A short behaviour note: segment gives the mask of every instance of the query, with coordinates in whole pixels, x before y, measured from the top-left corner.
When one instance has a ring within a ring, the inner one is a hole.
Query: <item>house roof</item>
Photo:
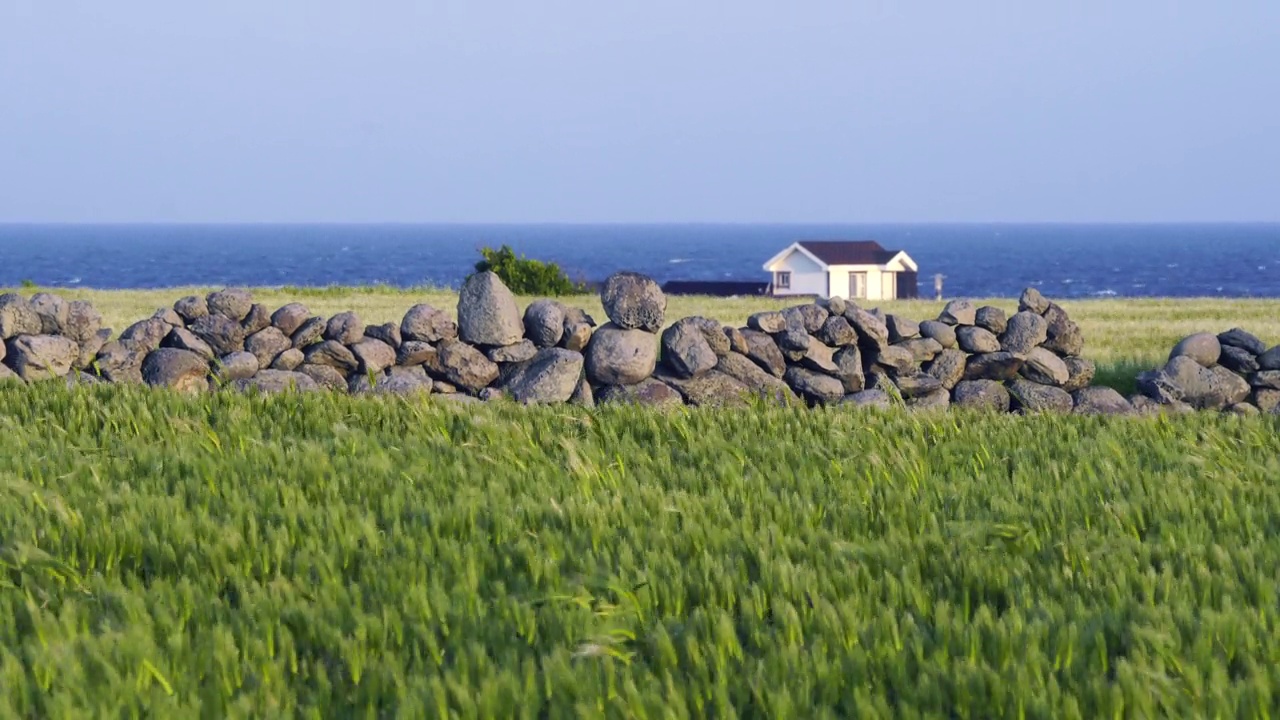
[[[807,240],[796,243],[801,247],[827,265],[882,265],[891,261],[901,251],[884,249],[880,244],[874,241],[812,241]]]

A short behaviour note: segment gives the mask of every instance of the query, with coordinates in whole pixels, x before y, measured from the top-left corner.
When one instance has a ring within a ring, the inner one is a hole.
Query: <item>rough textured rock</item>
[[[27,382],[65,377],[70,371],[80,355],[80,347],[72,340],[62,335],[20,335],[6,341],[5,362],[17,375]]]
[[[783,332],[776,334],[774,338],[780,350],[787,356],[794,354],[798,358],[808,351],[810,336],[798,320],[788,320],[788,326]]]
[[[785,358],[771,336],[762,331],[754,330],[744,330],[743,335],[747,344],[747,357],[772,375],[781,378],[785,372],[786,368]]]
[[[601,404],[622,403],[658,407],[683,406],[684,402],[682,395],[669,385],[653,378],[647,378],[639,383],[627,386],[607,385],[600,388],[596,391],[597,401]]]
[[[837,351],[833,358],[837,368],[835,375],[841,382],[846,394],[859,392],[865,388],[865,376],[859,349],[855,346],[848,346]]]
[[[751,329],[760,332],[770,334],[776,334],[784,331],[786,327],[786,319],[780,312],[772,311],[756,312],[748,318],[747,326]]]
[[[785,382],[765,371],[744,355],[732,353],[719,359],[715,369],[739,381],[755,394],[763,397],[781,400],[790,400],[796,398],[791,389]]]
[[[837,347],[856,345],[858,338],[857,333],[847,319],[842,316],[831,316],[825,323],[817,335],[818,339],[827,346]]]
[[[1079,356],[1083,353],[1085,342],[1083,334],[1078,325],[1068,318],[1057,323],[1051,322],[1048,331],[1048,339],[1041,345],[1059,356],[1068,357],[1074,357]]]
[[[459,338],[459,329],[457,323],[444,311],[427,304],[416,304],[407,311],[402,320],[400,327],[402,341],[417,341],[435,343],[445,340]]]
[[[85,301],[76,300],[68,303],[68,314],[64,324],[63,334],[75,341],[82,344],[91,341],[99,332],[102,328],[103,317],[92,305]]]
[[[827,309],[819,305],[811,303],[787,308],[781,312],[788,323],[797,323],[803,327],[806,332],[812,335],[820,331],[830,315]]]
[[[979,379],[962,381],[952,390],[952,400],[956,406],[968,409],[987,410],[998,412],[1009,412],[1011,400],[1008,390],[999,381]]]
[[[818,404],[831,404],[840,400],[846,395],[844,384],[841,380],[828,375],[803,368],[793,366],[787,370],[784,376],[785,382],[799,395],[811,403]]]
[[[0,296],[0,340],[6,340],[21,335],[41,335],[43,324],[41,318],[25,299],[20,295],[13,293],[8,293]]]
[[[72,368],[81,369],[91,368],[98,354],[108,341],[112,333],[110,329],[101,329],[87,340],[79,342],[80,354]],[[0,349],[4,345],[0,343]]]
[[[218,315],[238,323],[245,319],[251,310],[253,303],[251,294],[246,290],[238,288],[230,288],[211,293],[206,297],[207,310],[210,315]]]
[[[107,382],[129,384],[142,384],[141,368],[147,352],[128,341],[113,340],[104,344],[95,361],[99,373]]]
[[[559,346],[572,351],[583,352],[588,345],[593,334],[591,325],[584,323],[573,323],[567,320],[562,338]]]
[[[1280,346],[1276,346],[1266,351],[1258,357],[1258,362],[1260,370],[1280,370]]]
[[[1280,390],[1270,389],[1256,389],[1251,396],[1251,402],[1263,412],[1277,414],[1280,409]]]
[[[1063,359],[1069,370],[1069,378],[1063,389],[1069,392],[1073,392],[1089,385],[1093,380],[1096,373],[1096,365],[1092,360],[1076,357],[1070,357]]]
[[[347,373],[355,372],[359,364],[357,359],[348,347],[335,340],[325,340],[325,341],[309,346],[304,351],[305,363],[316,365],[326,365]]]
[[[661,337],[662,357],[663,363],[678,377],[695,377],[714,368],[720,355],[713,349],[707,331],[706,323],[711,322],[701,318],[693,317],[680,320],[664,330]],[[727,352],[728,342],[716,324],[716,330]]]
[[[860,349],[864,352],[872,352],[889,344],[889,335],[887,327],[884,322],[870,313],[855,306],[851,306],[846,312],[845,316],[858,332],[860,337],[859,341]]]
[[[308,375],[304,373],[273,370],[261,370],[252,377],[237,380],[232,383],[232,388],[241,392],[257,392],[267,394],[275,394],[289,392],[308,392],[320,390],[319,385]]]
[[[847,309],[850,301],[838,296],[833,296],[826,298],[818,298],[815,302],[826,310],[832,315],[843,315]]]
[[[730,376],[716,370],[712,370],[694,377],[681,378],[659,372],[655,377],[675,388],[685,399],[688,404],[697,407],[740,407],[746,405],[751,394],[747,386]]]
[[[1020,311],[1008,320],[1007,327],[1004,333],[1000,337],[1000,350],[1017,355],[1025,355],[1049,339],[1048,334],[1049,324],[1043,316],[1029,311]]]
[[[159,318],[152,318],[139,321],[131,325],[120,334],[120,340],[128,340],[149,351],[160,348],[162,340],[169,334],[173,327]]]
[[[961,350],[974,354],[999,352],[1002,348],[1000,340],[991,332],[983,328],[975,326],[959,326],[956,331],[957,340]]]
[[[1242,402],[1233,405],[1227,408],[1227,412],[1237,415],[1244,416],[1258,415],[1260,412],[1259,408],[1247,402]]]
[[[1257,337],[1241,328],[1237,327],[1221,333],[1217,337],[1222,347],[1234,347],[1247,352],[1255,357],[1264,353],[1267,349],[1265,343]]]
[[[1074,404],[1073,413],[1085,415],[1128,415],[1133,413],[1133,406],[1114,389],[1109,387],[1095,386],[1080,389],[1072,393]]]
[[[350,345],[359,341],[364,335],[364,324],[355,312],[344,312],[333,316],[328,320],[323,335],[324,340]]]
[[[408,340],[401,345],[397,352],[396,364],[402,366],[415,366],[424,364],[436,357],[437,351],[434,346],[424,341]]]
[[[198,296],[187,296],[180,299],[174,303],[174,309],[184,320],[188,324],[208,315],[209,311],[206,298]]]
[[[523,319],[525,336],[539,349],[557,346],[564,334],[565,328],[565,314],[563,305],[557,301],[545,299],[533,301],[526,309]]]
[[[302,365],[305,360],[305,356],[303,352],[295,348],[290,347],[279,353],[270,364],[270,369],[289,371],[295,371]]]
[[[920,323],[898,315],[891,314],[886,316],[885,324],[889,334],[889,339],[891,343],[899,343],[919,336],[920,330]]]
[[[314,344],[320,342],[327,327],[326,319],[319,317],[313,317],[306,320],[291,336],[293,347],[304,350]]]
[[[462,394],[459,388],[451,383],[440,380],[436,380],[432,383],[433,391],[434,393],[447,395],[456,394]]]
[[[246,336],[256,333],[271,326],[271,317],[269,312],[265,306],[256,303],[251,306],[250,313],[241,321],[241,325],[245,332]]]
[[[1011,353],[1005,352],[996,352],[969,356],[967,363],[964,377],[968,380],[984,379],[1002,381],[1013,379],[1021,368],[1024,361]]]
[[[559,348],[547,348],[537,352],[533,359],[518,365],[504,379],[501,388],[514,401],[527,404],[542,403],[561,403],[568,402],[576,390],[583,371],[584,357],[579,353]]]
[[[376,394],[406,396],[419,396],[432,394],[434,387],[434,383],[419,366],[412,368],[404,368],[385,377],[373,387],[372,392]]]
[[[314,365],[305,363],[297,367],[297,372],[307,375],[321,387],[329,390],[348,391],[348,383],[345,375],[334,367],[323,365]]]
[[[800,360],[800,364],[809,369],[833,375],[837,375],[840,369],[834,360],[835,348],[831,348],[810,336],[808,349]]]
[[[1272,370],[1267,371],[1261,371],[1252,376],[1251,381],[1251,385],[1256,388],[1265,389],[1280,390],[1280,371]]]
[[[653,279],[635,272],[623,271],[614,273],[607,278],[601,291],[601,302],[608,317],[613,324],[623,329],[639,329],[655,334],[663,328],[667,300],[659,286]]]
[[[954,326],[934,320],[929,321],[925,321],[920,324],[920,333],[923,338],[933,339],[941,345],[943,349],[957,348],[958,340]]]
[[[464,342],[456,340],[446,340],[439,343],[437,358],[425,365],[429,371],[462,388],[477,392],[494,382],[499,376],[499,368],[482,353]]]
[[[41,334],[48,335],[64,335],[64,329],[68,316],[68,304],[62,297],[53,294],[42,292],[32,296],[29,303],[32,309],[40,318],[42,326]]]
[[[590,382],[599,385],[633,385],[652,375],[656,368],[658,355],[658,339],[656,335],[643,330],[634,329],[630,330],[620,328],[612,323],[606,323],[593,334],[586,348],[585,359],[585,373]]]
[[[212,366],[213,374],[220,385],[251,377],[261,369],[255,356],[245,351],[239,351],[224,355],[216,360]]]
[[[379,325],[367,325],[364,332],[365,337],[381,341],[389,346],[394,350],[399,348],[402,344],[403,340],[399,325],[395,323],[386,323]]]
[[[597,327],[598,324],[593,317],[580,308],[568,307],[567,305],[564,309],[566,328],[572,325],[581,324],[585,324],[592,328]]]
[[[170,327],[185,327],[185,321],[178,313],[170,308],[160,308],[154,313],[152,317],[162,321]]]
[[[897,374],[913,374],[916,367],[915,357],[909,349],[899,346],[889,346],[882,349],[873,357],[874,363]]]
[[[263,329],[247,337],[245,341],[245,350],[256,357],[260,368],[269,368],[278,355],[292,348],[292,342],[282,331],[275,327],[269,325]]]
[[[1020,296],[1019,305],[1019,311],[1030,311],[1042,315],[1050,308],[1050,303],[1036,288],[1026,288]]]
[[[841,399],[840,404],[846,404],[858,407],[888,408],[892,406],[892,400],[890,396],[882,390],[876,389],[872,389],[855,392],[850,394]]]
[[[1023,366],[1020,372],[1026,378],[1037,383],[1061,387],[1067,384],[1071,376],[1070,369],[1065,361],[1046,349],[1039,347],[1034,347],[1027,355]]]
[[[749,350],[746,339],[741,329],[729,327],[726,326],[722,329],[729,342],[729,352],[746,355]]]
[[[1179,355],[1189,357],[1203,367],[1208,368],[1217,364],[1221,354],[1221,344],[1216,335],[1208,333],[1197,333],[1184,338],[1174,347],[1169,356],[1171,360]]]
[[[193,352],[201,356],[207,361],[213,360],[217,355],[210,346],[190,331],[181,327],[174,327],[161,342],[161,347],[178,349]]]
[[[487,346],[501,346],[513,344],[522,338],[524,330],[522,318],[514,296],[497,275],[489,270],[469,276],[460,290],[457,310],[459,338],[469,344]]]
[[[297,330],[311,317],[309,309],[304,305],[296,302],[284,305],[275,311],[271,316],[271,324],[287,336],[292,337]]]
[[[207,391],[209,387],[210,362],[204,357],[194,352],[176,348],[161,348],[148,354],[143,362],[141,370],[143,381],[148,385],[173,389],[179,392],[193,394]]]
[[[0,384],[9,383],[24,383],[24,381],[6,365],[0,364]],[[2,347],[3,343],[0,343],[0,347]]]
[[[1007,328],[1008,318],[1004,310],[1000,308],[991,306],[985,306],[978,308],[975,314],[975,324],[997,336],[1001,335]]]
[[[945,390],[938,379],[930,375],[923,373],[909,376],[902,376],[897,379],[897,384],[902,395],[907,398],[914,398],[934,393],[940,390]]]
[[[221,314],[211,314],[195,321],[189,328],[195,335],[210,346],[218,356],[243,350],[245,337],[244,332],[238,321],[233,320]]]
[[[976,309],[970,301],[959,299],[948,302],[940,314],[938,320],[949,325],[964,326],[974,325],[976,321]]]
[[[944,388],[951,390],[964,378],[967,360],[966,354],[957,349],[949,348],[943,350],[929,363],[925,366],[924,371],[930,375],[938,379]]]
[[[934,359],[943,349],[940,343],[933,339],[929,338],[916,338],[900,342],[897,346],[906,350],[912,354],[915,363],[920,364],[926,363]]]
[[[1140,392],[1158,401],[1181,400],[1198,409],[1211,409],[1220,410],[1247,399],[1250,391],[1249,383],[1234,373],[1220,366],[1205,368],[1191,355],[1176,355],[1156,374],[1142,374],[1138,381]]]
[[[492,348],[486,351],[486,356],[492,361],[498,363],[522,363],[533,359],[539,350],[532,341],[525,339],[512,345]]]
[[[1074,406],[1074,401],[1069,392],[1059,387],[1039,383],[1020,377],[1009,383],[1008,388],[1012,401],[1012,408],[1025,414],[1049,412],[1070,412]]]
[[[569,403],[575,405],[586,407],[595,407],[594,391],[591,385],[587,380],[584,374],[578,381],[574,391],[570,398]]]
[[[396,364],[396,352],[394,348],[381,340],[366,337],[350,346],[350,350],[357,362],[356,372],[364,375],[381,373]]]
[[[1219,364],[1236,373],[1246,375],[1256,372],[1260,369],[1256,355],[1242,348],[1230,345],[1223,345],[1221,349],[1222,353],[1219,359]]]
[[[905,397],[905,405],[909,408],[916,411],[942,411],[948,409],[951,404],[950,392],[942,388],[938,388],[930,392]]]

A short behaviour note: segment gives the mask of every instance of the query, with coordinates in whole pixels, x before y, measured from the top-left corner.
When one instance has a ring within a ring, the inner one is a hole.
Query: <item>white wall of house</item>
[[[868,265],[840,265],[830,267],[831,279],[831,294],[849,299],[883,300],[896,298],[896,280],[894,273],[883,270],[882,266]],[[866,273],[866,293],[861,297],[854,297],[850,273]]]
[[[827,272],[804,253],[796,251],[791,253],[780,261],[770,266],[769,270],[773,275],[770,280],[774,283],[774,295],[817,295],[821,297],[827,297]],[[777,286],[777,272],[791,272],[790,288],[781,288]]]

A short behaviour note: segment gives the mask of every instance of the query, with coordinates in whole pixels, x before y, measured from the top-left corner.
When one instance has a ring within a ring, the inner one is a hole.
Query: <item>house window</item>
[[[867,297],[867,272],[849,272],[849,297],[863,299]]]
[[[791,272],[777,272],[775,279],[775,287],[778,289],[790,289],[791,285]]]

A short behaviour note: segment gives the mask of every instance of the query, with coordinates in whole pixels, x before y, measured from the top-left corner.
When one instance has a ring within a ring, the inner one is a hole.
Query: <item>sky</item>
[[[199,3],[164,0],[0,0],[0,222],[1091,222],[1280,221],[1280,3],[1275,0],[1033,2],[670,0],[413,1],[239,0]]]

